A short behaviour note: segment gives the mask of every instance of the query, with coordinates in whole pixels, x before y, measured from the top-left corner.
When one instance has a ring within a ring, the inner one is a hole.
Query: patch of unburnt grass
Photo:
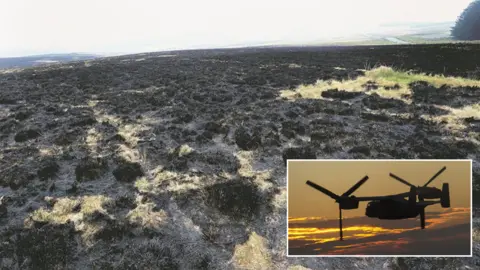
[[[365,70],[365,74],[352,80],[345,80],[341,81],[331,80],[320,80],[312,85],[302,85],[294,90],[286,90],[281,92],[281,96],[289,99],[308,98],[319,99],[323,98],[322,93],[331,89],[338,89],[350,92],[355,92],[376,93],[381,96],[387,98],[393,98],[405,100],[405,96],[412,94],[410,84],[417,81],[424,81],[436,87],[440,87],[446,85],[453,87],[480,87],[480,81],[476,80],[458,77],[448,77],[440,75],[431,75],[423,73],[414,73],[410,71],[405,71],[385,66],[381,66],[369,70]],[[330,94],[323,94],[328,96]]]
[[[474,104],[472,105],[468,105],[461,108],[448,108],[449,112],[448,114],[436,115],[427,117],[428,119],[437,123],[446,123],[446,127],[455,130],[466,130],[470,127],[474,127],[478,124],[473,120],[480,119],[480,104]]]
[[[63,224],[67,222],[71,217],[71,215],[75,214],[81,207],[81,200],[77,199],[71,199],[66,197],[64,198],[60,198],[53,201],[50,200],[46,203],[52,204],[53,202],[53,207],[50,211],[45,208],[41,208],[33,212],[31,216],[32,220],[38,222],[46,222],[56,224]]]
[[[272,258],[268,249],[268,244],[266,239],[257,234],[258,233],[253,232],[249,237],[249,239],[243,244],[237,245],[232,258],[236,266],[242,269],[271,269],[274,267]]]
[[[126,217],[130,224],[142,230],[147,230],[158,231],[162,226],[166,224],[168,218],[167,214],[164,210],[160,209],[153,203],[147,203],[143,204],[139,204],[135,209],[133,209],[129,212]]]
[[[62,198],[56,199],[49,198],[49,204],[53,204],[52,209],[45,208],[41,208],[34,211],[25,221],[26,227],[32,228],[44,224],[67,224],[73,221],[75,226],[75,230],[79,232],[85,244],[90,245],[96,240],[103,240],[107,241],[116,238],[121,237],[127,233],[127,224],[122,220],[116,219],[107,212],[107,209],[113,209],[114,205],[114,201],[108,197],[101,195],[94,195],[92,196],[86,196],[75,198]]]

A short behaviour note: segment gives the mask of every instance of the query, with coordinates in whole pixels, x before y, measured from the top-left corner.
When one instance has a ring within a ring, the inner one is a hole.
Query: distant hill
[[[306,45],[320,46],[337,45],[341,46],[348,45],[384,45],[407,44],[423,44],[446,43],[454,42],[450,35],[450,29],[454,24],[454,22],[400,22],[379,25],[377,28],[361,34],[326,40],[314,40]]]
[[[361,33],[347,35],[327,38],[318,38],[314,37],[310,40],[299,41],[281,40],[246,41],[246,42],[217,47],[217,48],[265,48],[269,47],[302,46],[343,46],[372,45],[424,44],[447,43],[455,42],[450,35],[450,30],[455,22],[399,22],[395,23],[382,24],[365,32]],[[19,57],[4,58],[0,58],[0,69],[19,67],[19,68],[68,62],[71,61],[86,60],[110,56],[130,55],[134,53],[114,53],[107,55],[84,54],[78,53],[72,53],[68,54],[49,54]],[[183,49],[181,50],[214,49],[213,47],[203,46],[198,46]]]
[[[49,54],[18,57],[0,58],[0,69],[9,68],[20,68],[45,65],[49,64],[62,63],[71,61],[86,60],[98,58],[103,56],[98,55],[88,54],[71,53],[69,54]]]

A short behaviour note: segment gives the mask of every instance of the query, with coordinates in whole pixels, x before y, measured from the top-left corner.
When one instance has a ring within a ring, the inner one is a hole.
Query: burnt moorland
[[[477,224],[478,214],[474,211],[473,258],[286,258],[286,158],[389,159],[395,158],[448,159],[473,158],[474,204],[478,200],[480,124],[480,46],[472,44],[426,45],[342,47],[264,48],[164,52],[121,56],[40,67],[0,71],[0,269],[340,269],[471,269],[479,267]],[[391,70],[411,71],[397,74]],[[413,74],[426,73],[420,77]]]

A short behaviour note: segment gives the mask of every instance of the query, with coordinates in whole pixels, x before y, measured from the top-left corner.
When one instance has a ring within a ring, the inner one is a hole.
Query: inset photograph
[[[287,166],[288,208],[288,256],[421,256],[472,257],[472,160],[288,160]]]

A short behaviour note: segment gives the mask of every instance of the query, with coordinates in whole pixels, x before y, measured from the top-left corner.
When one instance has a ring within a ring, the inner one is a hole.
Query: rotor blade
[[[413,187],[415,186],[405,180],[391,173],[389,175],[393,178],[411,187]]]
[[[325,188],[322,187],[310,181],[307,181],[306,184],[314,188],[330,197],[336,200],[340,199],[340,196],[339,196]]]
[[[370,178],[367,176],[364,177],[360,180],[353,186],[347,191],[343,194],[341,195],[344,196],[348,196],[352,194],[354,192]]]
[[[446,170],[446,166],[444,166],[441,170],[436,173],[424,186],[425,187],[435,179],[444,171]]]

